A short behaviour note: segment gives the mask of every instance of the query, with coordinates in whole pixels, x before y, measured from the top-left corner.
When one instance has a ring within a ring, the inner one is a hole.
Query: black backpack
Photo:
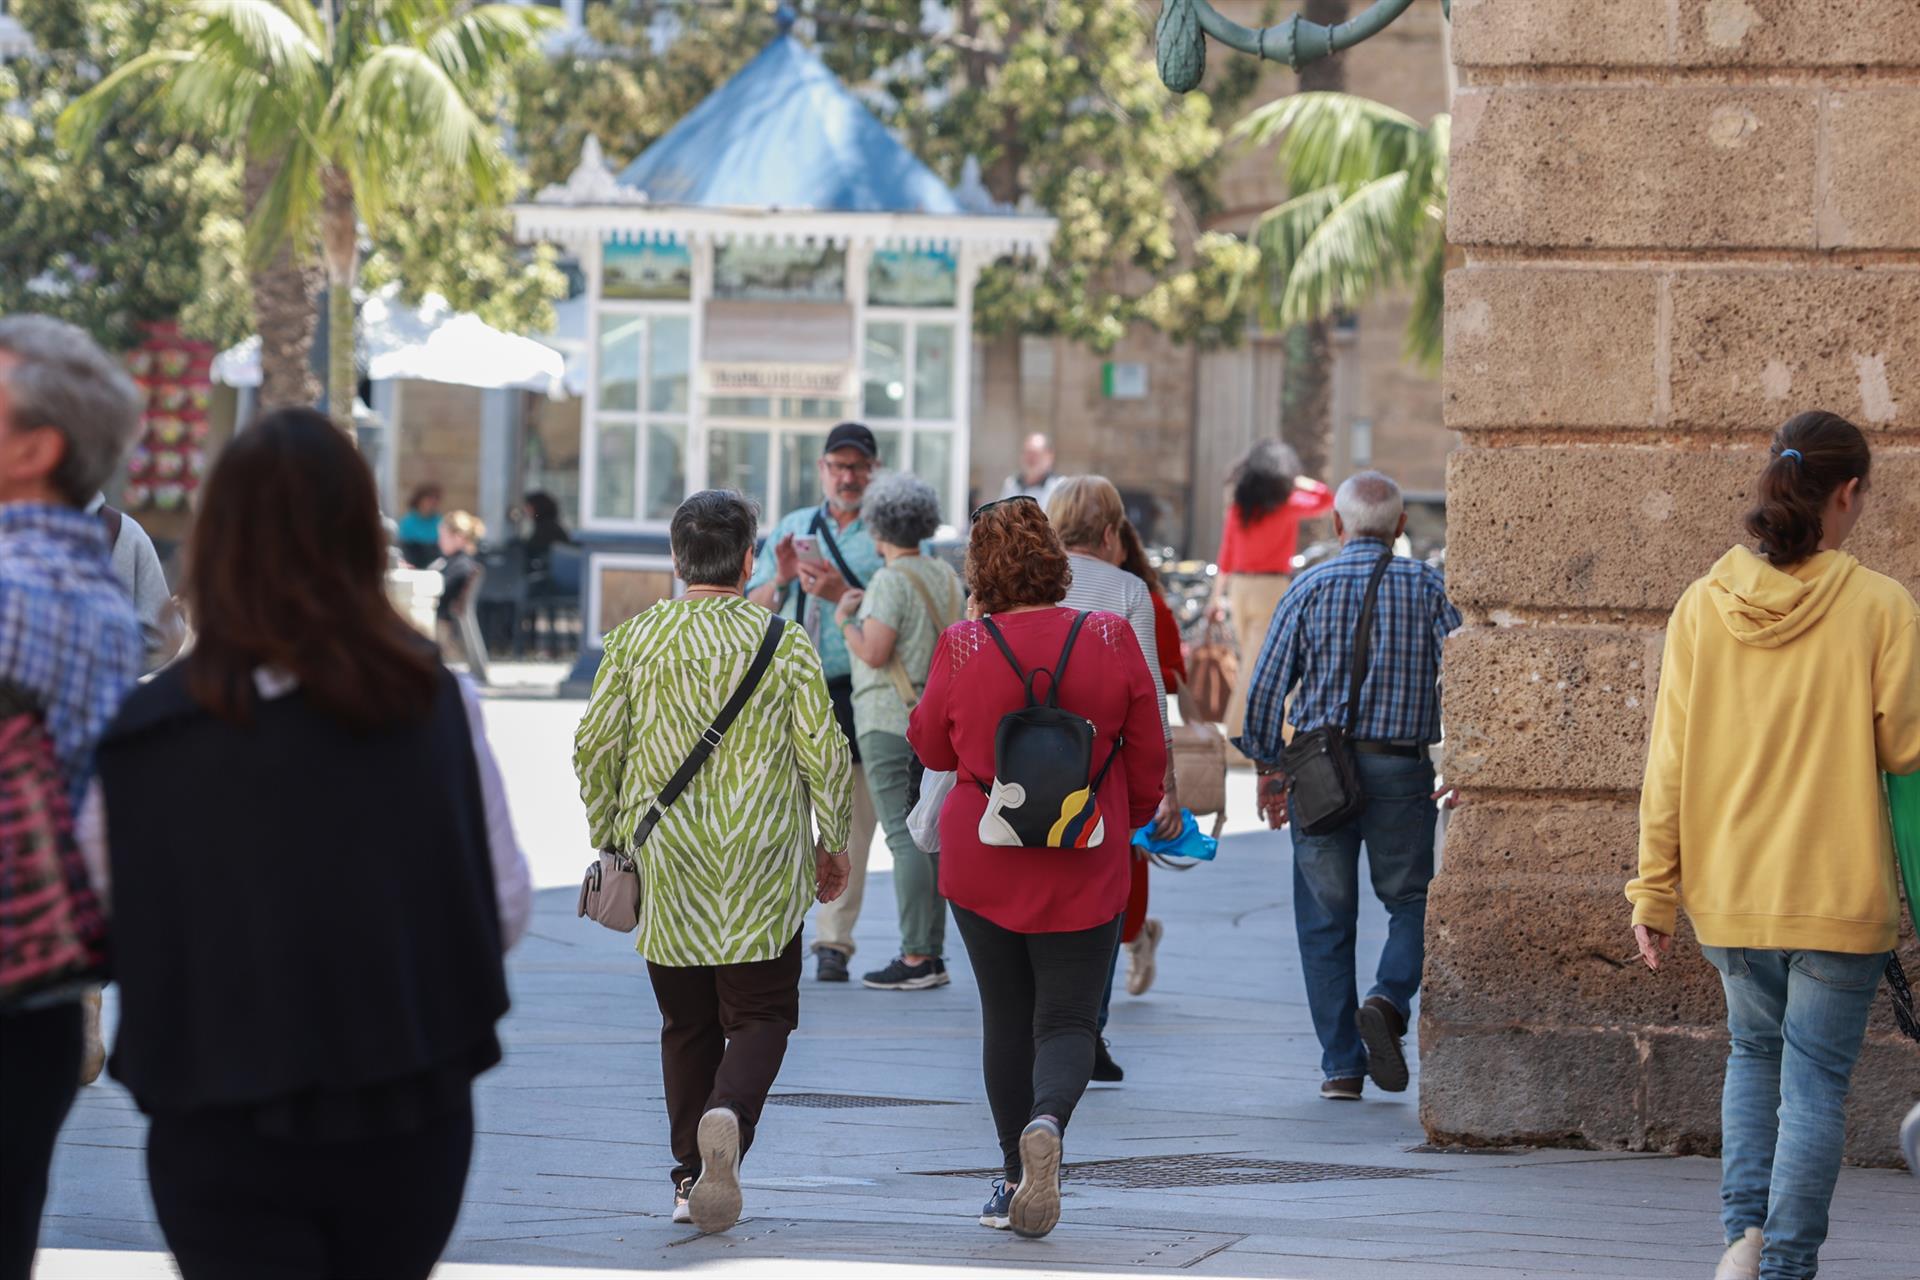
[[[1097,792],[1123,744],[1118,742],[1096,774],[1091,767],[1096,730],[1090,721],[1058,706],[1058,689],[1077,636],[1088,615],[1081,611],[1071,625],[1055,668],[1024,672],[992,618],[984,619],[984,627],[1024,685],[1027,705],[1002,717],[995,735],[995,778],[991,788],[980,784],[989,801],[977,827],[981,842],[990,846],[1040,848],[1088,848],[1102,844],[1105,829],[1097,807]],[[1044,702],[1035,696],[1034,679],[1044,673],[1050,678]]]

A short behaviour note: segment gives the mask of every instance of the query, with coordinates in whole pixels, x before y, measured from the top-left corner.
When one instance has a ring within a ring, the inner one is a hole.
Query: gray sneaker
[[[836,983],[847,983],[850,979],[847,955],[839,950],[823,947],[816,952],[816,980],[821,982]]]
[[[726,1231],[738,1221],[744,1203],[738,1175],[741,1143],[738,1117],[730,1108],[720,1107],[708,1111],[702,1118],[697,1129],[697,1140],[702,1166],[702,1172],[688,1194],[688,1207],[692,1222],[701,1232],[712,1233]]]

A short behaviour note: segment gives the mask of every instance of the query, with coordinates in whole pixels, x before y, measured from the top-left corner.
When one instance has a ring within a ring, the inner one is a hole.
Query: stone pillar
[[[1798,409],[1830,408],[1867,429],[1877,450],[1872,504],[1854,547],[1866,563],[1920,589],[1920,25],[1912,0],[1619,0],[1601,7],[1550,0],[1454,0],[1454,50],[1460,81],[1453,122],[1450,234],[1466,255],[1447,283],[1446,423],[1466,436],[1450,467],[1449,590],[1468,620],[1447,651],[1448,774],[1467,790],[1431,900],[1421,1041],[1423,1122],[1435,1141],[1525,1141],[1686,1152],[1714,1151],[1725,1040],[1719,983],[1683,926],[1673,964],[1652,975],[1636,961],[1621,887],[1636,866],[1636,808],[1666,615],[1685,586],[1736,540],[1771,429]],[[1848,1139],[1854,1159],[1893,1163],[1896,1121],[1920,1094],[1920,1052],[1896,1038],[1883,996],[1854,1082]],[[1907,937],[1907,967],[1920,971],[1920,952]]]

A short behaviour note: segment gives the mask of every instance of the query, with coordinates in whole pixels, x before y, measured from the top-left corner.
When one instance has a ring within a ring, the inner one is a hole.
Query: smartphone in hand
[[[815,535],[795,534],[792,543],[794,551],[801,562],[823,567],[826,565],[826,558],[819,539]]]

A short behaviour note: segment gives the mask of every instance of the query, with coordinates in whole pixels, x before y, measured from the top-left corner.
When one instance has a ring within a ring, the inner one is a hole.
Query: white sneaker
[[[690,1224],[692,1220],[688,1197],[694,1180],[687,1177],[676,1188],[672,1220],[675,1224]]]
[[[1714,1280],[1758,1280],[1764,1237],[1761,1228],[1747,1228],[1742,1238],[1730,1244],[1724,1253],[1714,1274]]]
[[[741,1146],[738,1117],[730,1108],[713,1108],[703,1116],[696,1131],[703,1171],[689,1193],[688,1206],[691,1220],[702,1232],[711,1233],[725,1231],[737,1223],[742,1209],[742,1194],[738,1171]]]
[[[1139,996],[1151,988],[1156,976],[1156,951],[1164,932],[1163,923],[1156,919],[1149,918],[1144,921],[1140,932],[1133,942],[1126,944],[1129,955],[1129,968],[1126,981],[1126,990],[1130,995]]]

